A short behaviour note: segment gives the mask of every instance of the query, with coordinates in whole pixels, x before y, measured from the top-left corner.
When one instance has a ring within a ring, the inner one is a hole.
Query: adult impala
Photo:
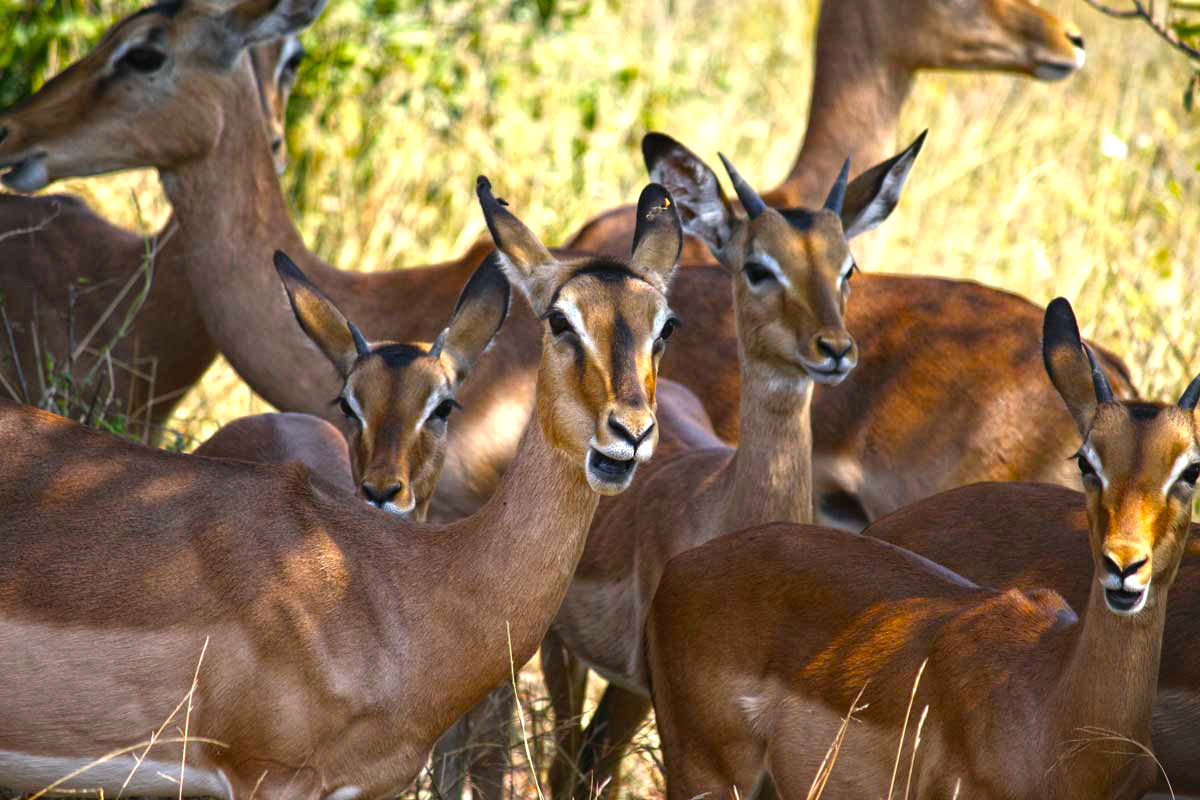
[[[0,486],[5,486],[0,638],[9,659],[0,681],[0,786],[37,790],[91,760],[156,729],[197,678],[185,731],[214,741],[186,746],[186,771],[175,743],[154,748],[134,772],[131,758],[108,763],[69,782],[116,792],[132,771],[128,792],[151,793],[184,781],[183,791],[229,798],[380,798],[404,786],[417,774],[437,736],[508,674],[511,651],[518,664],[534,654],[580,556],[599,494],[623,491],[657,444],[654,387],[664,331],[674,318],[665,296],[683,236],[668,195],[659,185],[647,186],[633,258],[559,261],[493,195],[482,177],[477,192],[499,253],[480,268],[485,276],[502,270],[545,321],[535,409],[518,454],[489,504],[467,520],[441,527],[419,525],[328,493],[299,466],[275,467],[176,455],[143,448],[38,411],[10,404],[0,406]],[[508,304],[499,280],[489,277],[469,284],[482,296],[459,309],[487,309],[479,327],[487,329]],[[466,641],[475,649],[470,659],[460,657]]]
[[[798,155],[785,181],[762,196],[768,205],[784,208],[816,205],[849,154],[853,165],[868,165],[882,160],[895,149],[900,114],[918,72],[926,69],[968,71],[1009,71],[1043,80],[1063,80],[1084,64],[1084,43],[1079,31],[1026,0],[827,0],[822,3],[816,32],[813,84],[806,132]],[[570,241],[567,247],[604,253],[620,253],[634,225],[633,208],[628,206],[605,213],[587,223]],[[712,259],[701,241],[691,237],[685,244],[683,263],[707,263]]]
[[[145,166],[157,167],[180,229],[172,237],[208,333],[253,389],[278,408],[322,415],[349,433],[353,426],[325,402],[340,389],[335,374],[313,363],[280,296],[270,258],[277,248],[286,250],[310,279],[350,317],[382,339],[432,341],[442,321],[425,314],[396,314],[418,296],[429,309],[449,307],[485,251],[482,247],[457,263],[421,269],[366,273],[336,270],[307,250],[289,217],[269,153],[268,132],[244,110],[257,107],[257,90],[247,61],[235,57],[227,70],[213,67],[222,50],[222,16],[205,4],[184,0],[172,16],[155,9],[116,27],[96,50],[19,107],[1,115],[0,163],[16,165],[3,179],[29,189],[66,176]],[[989,479],[1038,479],[1077,483],[1063,468],[1074,428],[1040,375],[1035,306],[1019,298],[968,283],[933,279],[876,276],[857,285],[846,328],[873,333],[860,342],[860,368],[836,391],[814,393],[814,488],[823,517],[856,527],[915,499],[964,483]],[[489,497],[512,457],[532,406],[538,324],[524,302],[517,302],[504,330],[460,398],[465,408],[452,429],[443,477],[430,513],[441,519],[469,514]],[[720,436],[736,439],[738,404],[737,342],[727,275],[719,267],[692,270],[673,292],[672,304],[684,318],[705,321],[684,332],[663,363],[664,376],[677,378],[703,401]],[[106,69],[111,52],[137,47],[162,55],[158,70],[110,76]],[[846,212],[851,214],[888,176],[886,170],[863,174],[847,187]],[[97,103],[94,87],[100,84],[128,86],[120,102]],[[1119,365],[1110,372],[1117,391],[1131,392]],[[153,135],[127,136],[128,130],[153,131]]]
[[[670,137],[652,132],[642,143],[655,180],[672,192],[687,230],[711,242],[732,282],[742,385],[739,444],[733,449],[716,437],[707,421],[689,419],[686,407],[675,410],[683,387],[662,394],[659,408],[662,453],[633,489],[600,505],[583,557],[554,625],[543,663],[555,708],[559,744],[552,786],[556,797],[583,796],[589,783],[607,785],[623,750],[650,707],[641,636],[647,610],[664,566],[672,556],[747,525],[778,521],[813,522],[811,401],[814,384],[840,384],[856,367],[859,346],[842,323],[855,267],[847,239],[885,220],[893,210],[924,137],[880,166],[889,176],[855,213],[843,217],[847,175],[839,174],[820,209],[769,209],[726,160],[725,165],[747,217],[739,216],[723,195],[716,174],[692,152]],[[587,746],[577,755],[575,722],[581,715],[582,688],[567,685],[567,674],[579,675],[569,664],[560,669],[554,655],[559,644],[610,683],[583,739]],[[567,782],[576,762],[583,780]]]
[[[115,338],[144,282],[136,276],[152,252],[153,274],[142,309],[128,321],[126,333],[110,350],[116,366],[104,391],[129,402],[132,430],[147,422],[153,432],[161,427],[187,388],[196,382],[216,355],[218,348],[206,331],[179,257],[188,237],[170,220],[158,234],[146,237],[108,223],[76,198],[64,195],[26,197],[0,193],[0,294],[15,335],[16,364],[8,347],[0,348],[0,378],[4,378],[4,395],[35,402],[43,391],[40,360],[51,356],[59,367],[70,363],[72,376],[77,382],[93,370],[99,352]],[[225,109],[229,115],[244,114],[250,121],[261,120],[267,125],[267,141],[279,173],[287,161],[284,127],[287,104],[304,51],[296,35],[286,35],[252,46],[249,52],[258,91],[253,107]],[[102,69],[118,83],[133,81],[153,64],[154,55],[136,47],[111,49]],[[109,37],[152,23],[158,12],[147,12],[118,26]],[[132,278],[133,286],[114,310],[109,306]],[[72,305],[70,287],[77,289]]]
[[[910,735],[903,743],[901,769],[915,761],[912,798],[1137,798],[1154,784],[1156,767],[1148,751],[1168,593],[1186,546],[1200,447],[1195,391],[1188,391],[1175,406],[1128,405],[1119,403],[1082,344],[1069,303],[1059,298],[1045,312],[1045,365],[1083,436],[1091,559],[1074,566],[1091,577],[1084,613],[1078,618],[1058,593],[985,590],[926,559],[876,539],[813,527],[778,525],[741,531],[679,556],[667,566],[646,627],[647,653],[671,799],[738,788],[744,795],[769,776],[783,797],[804,797],[845,714],[854,714],[822,796],[832,798],[878,796],[889,785],[905,727],[910,688],[924,665],[909,725],[920,730],[920,750]]]

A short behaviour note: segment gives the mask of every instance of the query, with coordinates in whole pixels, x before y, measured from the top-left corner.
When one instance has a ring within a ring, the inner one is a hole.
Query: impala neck
[[[726,471],[732,478],[729,501],[724,504],[726,519],[722,530],[734,530],[771,522],[809,523],[813,522],[811,408],[813,385],[810,379],[781,379],[775,371],[757,363],[741,349],[741,389],[738,446]]]
[[[242,57],[235,79],[222,82],[223,128],[214,148],[202,158],[160,170],[160,176],[178,225],[171,244],[183,260],[194,299],[210,335],[241,376],[275,406],[295,411],[305,410],[328,417],[328,403],[338,389],[333,371],[297,368],[313,359],[313,354],[294,322],[271,261],[275,249],[284,249],[318,285],[334,294],[342,275],[309,252],[291,221],[270,155],[265,127],[257,114],[229,113],[229,109],[258,109],[259,101],[248,59]]]
[[[1106,607],[1098,580],[1094,580],[1082,621],[1066,630],[1058,657],[1066,662],[1051,692],[1049,706],[1056,712],[1049,715],[1050,727],[1047,753],[1052,759],[1062,755],[1052,781],[1063,788],[1062,796],[1115,796],[1111,789],[1127,780],[1131,765],[1145,766],[1145,754],[1131,744],[1104,737],[1126,737],[1149,747],[1152,708],[1157,691],[1161,646],[1166,615],[1167,587],[1160,587],[1140,614],[1130,617],[1116,615]],[[1085,739],[1092,741],[1089,747],[1079,746]]]
[[[535,413],[527,427],[515,459],[501,477],[497,490],[477,514],[436,532],[444,541],[453,563],[446,565],[449,579],[433,591],[442,591],[434,617],[443,634],[428,654],[430,674],[437,673],[445,684],[470,688],[460,695],[463,704],[448,715],[447,724],[509,676],[508,637],[511,633],[512,663],[518,669],[533,656],[563,599],[582,552],[599,497],[588,485],[581,465],[571,462],[547,442]],[[506,653],[502,662],[476,657],[463,657],[462,642],[468,642],[480,653]]]
[[[846,158],[850,156],[852,176],[891,156],[897,135],[900,110],[912,87],[913,72],[890,61],[882,21],[873,19],[857,2],[824,2],[816,36],[813,90],[803,146],[786,180],[772,192],[771,204],[793,207],[818,205],[824,198]]]

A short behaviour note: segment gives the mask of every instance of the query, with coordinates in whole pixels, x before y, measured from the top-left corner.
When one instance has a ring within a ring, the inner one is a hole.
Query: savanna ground
[[[656,128],[676,135],[706,159],[723,149],[751,181],[766,189],[783,178],[798,149],[807,111],[816,0],[675,0],[653,3],[441,0],[334,0],[320,21],[302,37],[308,53],[290,109],[291,166],[283,181],[297,221],[313,250],[343,269],[393,270],[454,257],[486,230],[473,195],[474,176],[485,172],[546,242],[560,243],[596,212],[633,199],[646,180],[638,147],[643,132]],[[1079,0],[1044,3],[1080,24],[1088,44],[1088,64],[1066,83],[1044,84],[1003,76],[925,75],[901,119],[901,142],[930,127],[932,131],[899,208],[884,227],[864,269],[970,278],[1025,295],[1041,305],[1060,294],[1072,299],[1085,333],[1123,355],[1145,397],[1177,397],[1200,364],[1200,116],[1182,108],[1188,64],[1142,25],[1102,17]],[[35,84],[80,54],[111,21],[143,3],[60,0],[43,20],[32,18],[0,45],[0,106],[21,81],[13,66],[34,63]],[[61,183],[56,189],[80,194],[113,221],[154,231],[169,213],[153,172]],[[171,427],[199,440],[235,416],[269,408],[220,361],[183,403]],[[520,678],[535,763],[547,765],[544,689],[529,668]],[[662,791],[649,730],[633,766],[638,796],[655,796]],[[514,793],[531,797],[524,749],[514,748]],[[27,12],[20,0],[0,0],[1,17]],[[35,62],[20,59],[31,46],[41,54]]]

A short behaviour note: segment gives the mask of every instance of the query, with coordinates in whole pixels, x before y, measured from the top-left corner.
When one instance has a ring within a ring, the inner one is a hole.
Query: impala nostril
[[[8,135],[9,129],[5,126],[0,126],[0,143],[3,143],[6,139]]]
[[[1106,571],[1117,577],[1123,577],[1122,571],[1118,564],[1113,559],[1106,555],[1102,559]]]
[[[1144,558],[1127,566],[1123,572],[1122,577],[1127,578],[1133,576],[1144,567],[1148,560]]]
[[[818,337],[816,342],[818,350],[836,361],[841,359],[847,355],[852,348],[852,343],[845,341],[835,341],[827,339],[823,337]]]
[[[1074,46],[1080,49],[1085,49],[1084,37],[1080,33],[1074,32],[1068,32],[1067,37],[1068,41]]]
[[[271,143],[270,147],[273,153],[278,154],[282,147],[283,143],[281,138],[275,138]]]
[[[401,493],[404,484],[398,483],[383,489],[379,489],[364,481],[361,485],[363,493],[369,502],[381,508]]]

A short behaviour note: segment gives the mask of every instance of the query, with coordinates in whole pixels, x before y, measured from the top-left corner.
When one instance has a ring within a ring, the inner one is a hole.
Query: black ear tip
[[[650,183],[642,190],[638,203],[638,215],[639,223],[656,221],[659,216],[668,212],[678,223],[678,216],[674,201],[669,191],[659,183]]]
[[[273,256],[274,265],[281,278],[287,278],[307,282],[307,279],[299,268],[284,251],[277,249]]]
[[[677,142],[668,135],[658,132],[650,132],[643,137],[641,145],[643,157],[647,167],[651,168],[673,147],[677,146]]]
[[[1048,342],[1053,339],[1067,339],[1078,346],[1080,339],[1077,321],[1071,305],[1064,297],[1057,297],[1050,302],[1046,309],[1044,320],[1044,339]]]
[[[477,192],[482,192],[484,191],[491,192],[491,181],[484,175],[478,175],[476,182],[476,188]]]

